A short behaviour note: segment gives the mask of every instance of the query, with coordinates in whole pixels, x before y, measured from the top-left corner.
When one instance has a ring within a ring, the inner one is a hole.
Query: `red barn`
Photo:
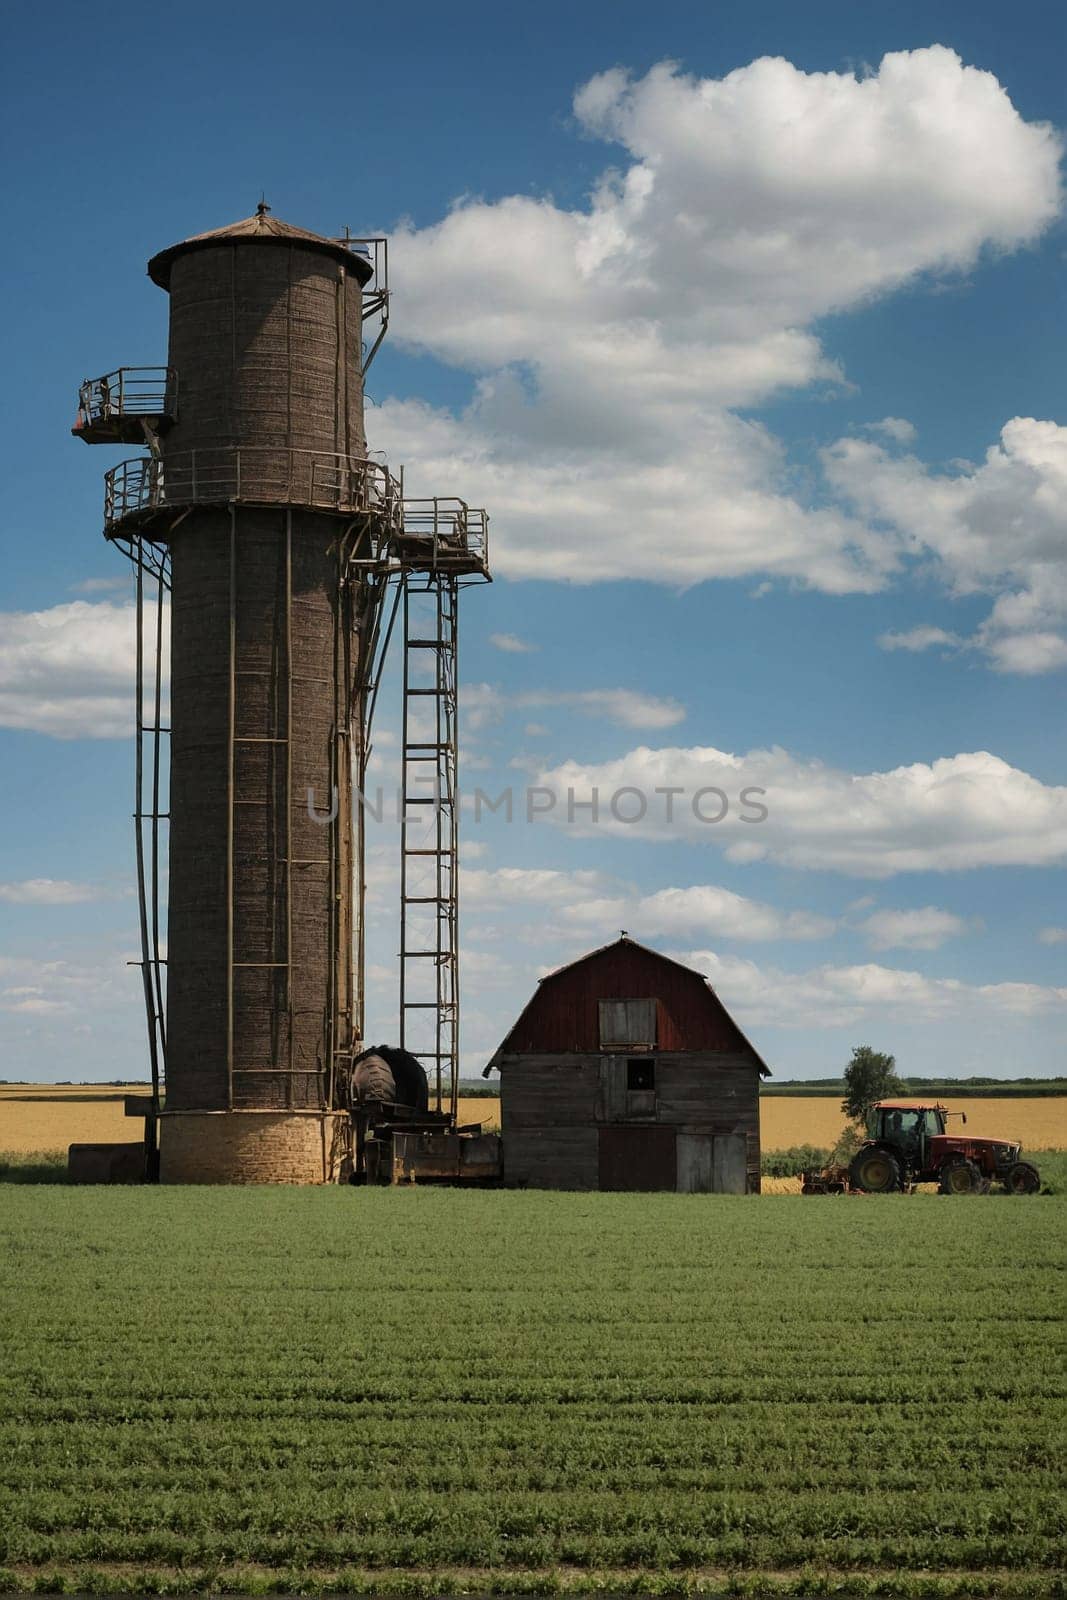
[[[746,1193],[760,1192],[759,1083],[770,1071],[701,974],[625,936],[546,976],[484,1072],[499,1068],[505,1182],[538,1188]]]

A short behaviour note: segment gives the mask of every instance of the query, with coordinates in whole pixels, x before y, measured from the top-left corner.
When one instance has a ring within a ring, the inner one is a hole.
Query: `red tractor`
[[[1032,1194],[1041,1187],[1037,1168],[1020,1158],[1021,1144],[1009,1141],[947,1134],[946,1123],[949,1115],[965,1117],[963,1113],[949,1113],[943,1105],[890,1099],[875,1104],[868,1120],[868,1138],[851,1160],[848,1173],[850,1187],[872,1194],[894,1192],[909,1189],[918,1183],[938,1183],[943,1194],[980,1194],[988,1192],[994,1179],[1011,1194]]]

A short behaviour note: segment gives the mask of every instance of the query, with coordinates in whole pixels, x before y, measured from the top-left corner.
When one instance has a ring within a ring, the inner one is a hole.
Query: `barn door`
[[[745,1194],[747,1185],[747,1141],[743,1135],[715,1136],[713,1143],[712,1189],[714,1193]]]
[[[676,1190],[677,1180],[675,1130],[671,1127],[611,1125],[599,1128],[599,1189],[611,1191],[635,1191]]]

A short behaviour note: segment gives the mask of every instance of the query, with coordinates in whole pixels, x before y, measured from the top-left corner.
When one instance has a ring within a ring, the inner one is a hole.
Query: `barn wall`
[[[656,1091],[654,1108],[649,1108],[645,1097],[626,1092],[626,1056],[588,1053],[581,1055],[506,1055],[501,1062],[501,1108],[505,1181],[554,1188],[596,1188],[598,1184],[598,1139],[601,1126],[672,1127],[678,1130],[678,1188],[684,1192],[758,1192],[760,1163],[759,1120],[759,1069],[753,1057],[738,1052],[656,1053]]]
[[[692,1130],[721,1134],[758,1132],[759,1074],[753,1059],[737,1052],[727,1054],[709,1053],[656,1057],[657,1109],[659,1120],[684,1125]]]
[[[616,944],[545,979],[503,1045],[503,1054],[585,1052],[601,1050],[599,1002],[606,999],[649,999],[658,1001],[657,1048],[662,1051],[715,1050],[736,1051],[748,1048],[737,1027],[700,975],[635,945]]]
[[[503,1167],[505,1183],[510,1185],[563,1190],[594,1190],[598,1188],[599,1143],[597,1126],[591,1125],[578,1127],[537,1127],[527,1126],[503,1133]]]
[[[601,1057],[597,1056],[559,1058],[545,1055],[532,1055],[507,1063],[502,1074],[501,1095],[501,1124],[504,1135],[530,1127],[569,1127],[598,1121]]]

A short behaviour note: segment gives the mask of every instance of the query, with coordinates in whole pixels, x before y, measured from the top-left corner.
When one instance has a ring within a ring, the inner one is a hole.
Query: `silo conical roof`
[[[147,273],[161,288],[168,289],[172,263],[180,255],[190,251],[227,243],[277,243],[295,244],[330,255],[341,261],[365,284],[373,274],[373,268],[369,259],[357,253],[344,242],[326,237],[288,223],[272,215],[269,206],[261,202],[255,214],[222,227],[192,236],[157,253],[148,262]]]

